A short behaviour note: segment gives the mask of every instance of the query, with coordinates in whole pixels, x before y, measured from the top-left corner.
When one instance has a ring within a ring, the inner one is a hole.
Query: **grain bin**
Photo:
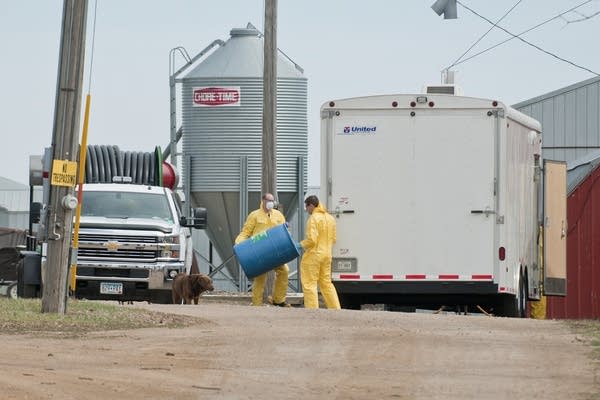
[[[229,40],[207,57],[182,79],[182,119],[183,183],[189,190],[192,205],[202,205],[209,209],[207,234],[223,261],[232,255],[233,241],[240,229],[240,200],[241,188],[247,185],[249,210],[256,208],[260,203],[261,177],[263,87],[263,37],[256,29],[249,25],[245,28],[231,30]],[[300,68],[279,52],[277,63],[277,178],[278,198],[289,220],[296,207],[299,179],[298,159],[307,155],[307,81]],[[241,173],[247,164],[247,175]],[[232,270],[234,276],[238,273]]]

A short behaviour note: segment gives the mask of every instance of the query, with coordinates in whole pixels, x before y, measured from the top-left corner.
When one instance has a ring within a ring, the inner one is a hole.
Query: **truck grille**
[[[77,275],[81,277],[88,276],[110,277],[131,278],[149,278],[149,271],[145,269],[137,269],[115,268],[105,268],[83,267],[77,267]]]
[[[104,235],[86,234],[81,234],[78,236],[80,243],[81,241],[94,242],[98,242],[117,241],[121,243],[157,243],[158,241],[157,237],[151,236],[134,236],[112,235],[108,236]]]
[[[113,235],[109,236],[89,234],[83,234],[79,236],[78,257],[83,258],[88,258],[122,260],[155,261],[160,255],[160,249],[158,245],[158,238],[151,236],[125,236]]]
[[[113,258],[138,259],[138,260],[142,259],[147,260],[156,258],[159,256],[158,251],[144,250],[146,251],[134,250],[120,249],[114,252],[103,249],[86,249],[80,247],[78,250],[78,257],[95,257],[104,258],[109,257]]]

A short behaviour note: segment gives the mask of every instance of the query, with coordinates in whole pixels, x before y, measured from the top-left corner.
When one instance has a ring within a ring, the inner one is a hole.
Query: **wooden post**
[[[52,142],[52,159],[67,162],[76,162],[77,156],[79,124],[82,92],[85,46],[85,38],[87,14],[87,0],[64,0],[60,51]],[[74,181],[72,186],[51,185],[46,225],[48,232],[47,261],[44,270],[42,305],[42,312],[66,314],[67,289],[74,210],[63,204],[66,196],[73,196]]]
[[[272,193],[277,199],[277,181],[276,158],[277,152],[276,148],[277,92],[277,47],[276,32],[277,0],[265,0],[264,53],[263,80],[263,118],[262,161],[262,193]],[[267,282],[265,288],[263,299],[265,302],[268,296],[272,296],[274,281],[274,272],[270,271],[267,276]]]

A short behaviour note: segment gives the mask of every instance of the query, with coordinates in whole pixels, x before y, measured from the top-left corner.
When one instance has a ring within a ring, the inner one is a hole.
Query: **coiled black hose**
[[[160,179],[162,175],[162,163],[157,158],[157,154],[161,154],[160,149],[158,147],[152,152],[138,152],[122,151],[115,145],[88,145],[85,174],[85,183],[112,183],[115,176],[121,176],[130,177],[134,184],[152,185],[153,186],[161,184]]]

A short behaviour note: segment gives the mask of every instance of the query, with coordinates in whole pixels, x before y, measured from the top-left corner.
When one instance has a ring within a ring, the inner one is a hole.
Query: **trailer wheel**
[[[339,299],[341,306],[341,308],[345,309],[360,310],[361,308],[360,300],[357,296],[348,294],[339,294]]]
[[[507,317],[521,318],[525,317],[526,311],[527,297],[527,293],[526,284],[524,280],[524,276],[520,273],[519,275],[518,290],[516,295],[510,295],[506,294],[502,296],[501,300],[501,304],[499,308],[499,315]]]
[[[517,317],[522,318],[526,318],[527,306],[527,299],[528,295],[526,275],[521,274],[519,284],[519,295],[517,299],[518,304],[517,309],[518,314]]]
[[[18,291],[17,282],[10,284],[7,289],[7,294],[9,298],[13,299],[17,299],[18,297]]]

